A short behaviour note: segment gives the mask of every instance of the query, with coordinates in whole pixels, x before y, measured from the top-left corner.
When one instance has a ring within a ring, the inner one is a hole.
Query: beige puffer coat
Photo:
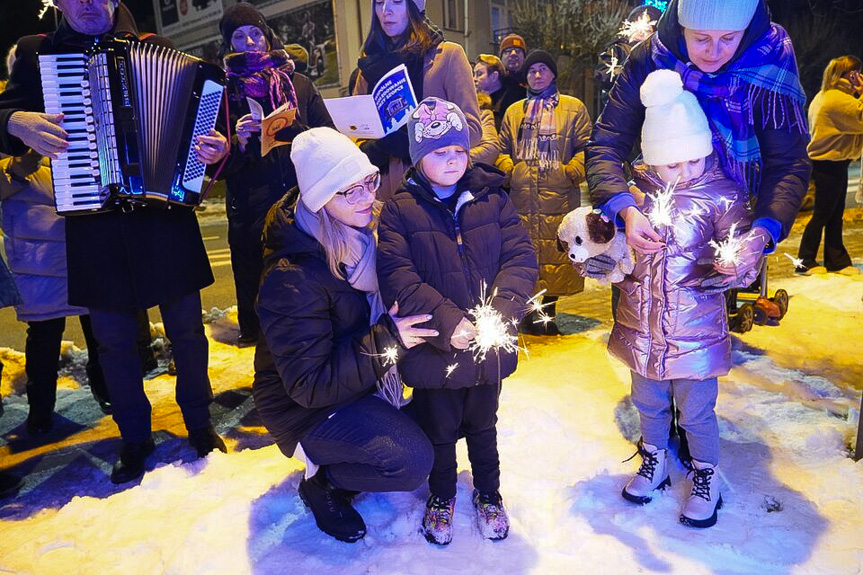
[[[524,116],[526,100],[522,100],[509,107],[502,121],[500,133],[501,152],[496,165],[509,177],[511,198],[520,215],[537,252],[540,269],[538,289],[547,289],[546,295],[559,296],[582,292],[584,280],[575,270],[565,254],[557,249],[557,229],[566,214],[580,205],[579,184],[585,180],[584,150],[591,132],[591,120],[584,104],[576,98],[561,94],[558,105],[555,110],[561,166],[541,175],[535,162],[529,162],[515,156],[518,136]]]

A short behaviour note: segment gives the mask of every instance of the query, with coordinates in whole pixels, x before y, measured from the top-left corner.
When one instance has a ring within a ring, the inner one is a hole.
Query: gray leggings
[[[717,465],[719,457],[719,437],[718,424],[714,409],[718,392],[717,379],[696,380],[678,379],[659,381],[646,378],[632,371],[632,401],[640,413],[641,431],[644,442],[662,449],[667,448],[670,427],[672,420],[672,399],[680,412],[679,423],[686,433],[692,458],[698,461]]]

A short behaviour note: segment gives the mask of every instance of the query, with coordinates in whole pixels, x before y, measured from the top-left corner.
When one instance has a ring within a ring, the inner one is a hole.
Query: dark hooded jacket
[[[376,382],[387,370],[380,356],[387,347],[396,346],[401,349],[396,328],[388,314],[383,315],[375,325],[370,326],[370,307],[365,294],[331,273],[322,247],[315,239],[298,228],[293,219],[292,199],[297,196],[294,189],[272,207],[268,215],[264,233],[265,267],[257,304],[263,337],[259,339],[256,351],[253,391],[257,409],[265,426],[287,456],[292,456],[297,443],[307,432],[340,408],[376,390]]]
[[[101,309],[147,308],[201,289],[214,281],[194,211],[183,208],[158,209],[143,207],[129,212],[115,211],[66,218],[66,232],[69,286],[69,304]],[[46,35],[28,36],[19,40],[16,59],[7,88],[0,96],[0,152],[16,155],[22,155],[27,149],[20,140],[9,134],[7,129],[9,117],[16,111],[44,112],[38,55],[88,49],[97,38],[77,33],[64,18],[55,32]],[[103,37],[120,37],[134,40],[140,37],[133,19],[127,8],[121,2],[115,13],[114,27]],[[141,41],[170,47],[170,40],[150,34]]]
[[[458,181],[454,196],[458,201],[454,209],[437,199],[428,182],[414,169],[408,172],[402,187],[385,206],[382,213],[379,234],[378,275],[385,306],[398,301],[400,315],[431,314],[434,319],[423,325],[438,330],[440,335],[408,350],[399,363],[399,369],[406,384],[418,388],[461,388],[481,384],[494,384],[514,371],[517,363],[517,353],[488,353],[485,360],[475,360],[470,351],[460,351],[450,346],[450,339],[461,320],[468,315],[467,311],[480,303],[483,291],[506,320],[519,320],[526,311],[526,301],[531,295],[538,275],[536,254],[512,202],[502,188],[504,174],[488,165],[477,164]],[[454,364],[459,366],[447,377],[447,367]]]
[[[609,100],[594,128],[586,152],[587,176],[592,203],[597,206],[605,204],[628,189],[623,166],[639,138],[646,110],[640,100],[640,87],[649,73],[658,68],[651,56],[649,42],[642,42],[634,48],[609,95]],[[808,134],[795,128],[773,128],[765,122],[763,105],[753,101],[754,124],[762,158],[760,190],[751,190],[755,196],[753,225],[761,225],[768,230],[776,243],[784,239],[788,234],[799,209],[807,188],[811,164],[807,156]],[[657,32],[664,45],[681,61],[687,62],[684,39],[677,17],[677,0],[673,0],[659,22]],[[721,74],[749,47],[761,39],[770,28],[770,16],[766,0],[760,0],[759,4],[735,56],[716,74]]]

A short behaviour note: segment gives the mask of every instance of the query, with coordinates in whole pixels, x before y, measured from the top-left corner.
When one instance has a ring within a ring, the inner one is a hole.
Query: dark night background
[[[803,83],[810,99],[819,88],[822,71],[831,58],[848,53],[863,57],[863,0],[768,0],[774,20],[785,27],[793,40]],[[5,55],[9,48],[20,36],[53,30],[55,21],[50,10],[41,21],[36,18],[41,6],[41,0],[3,0],[0,9],[0,53],[3,57],[0,66],[0,78],[6,78]],[[155,19],[152,0],[123,0],[135,16],[141,31],[155,31]]]

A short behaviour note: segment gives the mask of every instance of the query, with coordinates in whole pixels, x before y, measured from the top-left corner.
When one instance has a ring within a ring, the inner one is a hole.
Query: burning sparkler
[[[631,42],[641,41],[650,36],[657,22],[656,20],[650,20],[650,14],[645,10],[638,18],[632,21],[624,21],[618,34],[620,36],[626,38]]]
[[[497,294],[497,289],[492,293],[490,297],[486,297],[487,286],[483,285],[481,290],[480,303],[467,312],[473,317],[476,330],[476,334],[469,347],[477,361],[483,361],[490,350],[500,350],[504,352],[515,352],[519,350],[518,337],[510,333],[511,321],[504,318],[501,313],[492,306],[491,302]]]
[[[456,368],[457,370],[459,363],[455,363],[448,366],[447,365],[446,372],[446,378],[449,378],[455,370]]]
[[[397,364],[398,360],[398,350],[397,346],[389,346],[383,350],[383,353],[377,354],[364,354],[371,357],[380,358],[384,366],[393,366]]]
[[[615,54],[612,54],[610,62],[607,65],[607,72],[612,79],[619,74],[622,68],[619,64],[619,60]]]
[[[729,228],[729,234],[726,240],[718,242],[711,240],[709,244],[715,251],[719,265],[725,267],[730,267],[739,265],[742,261],[741,254],[743,243],[745,238],[741,236],[735,237],[737,224],[736,222]]]
[[[651,223],[654,227],[669,226],[673,225],[672,204],[672,197],[678,181],[666,184],[663,190],[659,190],[654,194],[647,194],[653,201],[653,205],[650,211],[647,215]]]
[[[803,267],[803,259],[801,258],[797,258],[785,252],[784,255],[790,259],[792,263],[796,268]]]
[[[38,19],[42,19],[43,16],[47,13],[49,9],[57,7],[54,4],[53,0],[42,0],[42,6],[41,10],[38,15]]]

